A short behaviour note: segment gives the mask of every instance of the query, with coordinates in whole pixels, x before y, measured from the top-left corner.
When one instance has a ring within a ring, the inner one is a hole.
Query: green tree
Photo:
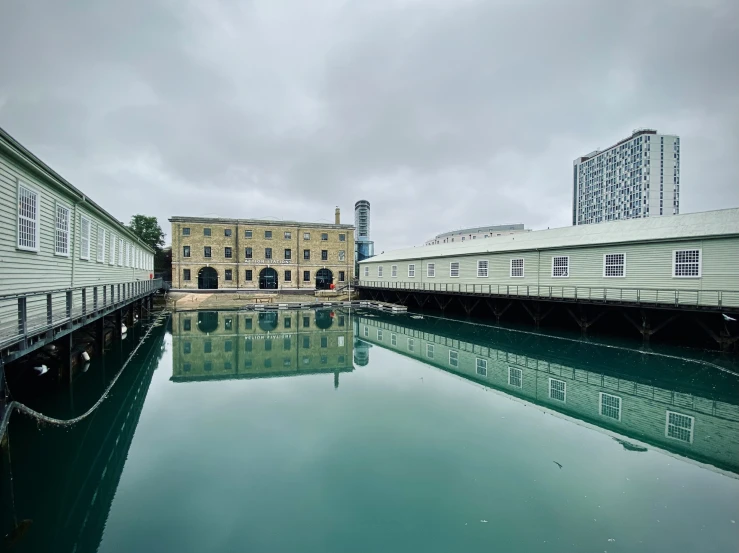
[[[151,216],[139,215],[132,216],[129,227],[141,240],[154,249],[157,254],[161,251],[165,243],[164,239],[165,235],[160,226],[156,217]]]

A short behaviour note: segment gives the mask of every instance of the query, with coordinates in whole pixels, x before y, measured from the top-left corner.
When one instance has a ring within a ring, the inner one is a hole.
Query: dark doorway
[[[317,328],[324,330],[329,328],[332,326],[334,317],[335,315],[333,311],[327,309],[325,310],[316,310],[315,321]]]
[[[278,323],[278,314],[272,310],[267,312],[259,313],[258,318],[258,324],[260,328],[266,332],[271,332],[277,329]]]
[[[277,271],[271,268],[264,268],[259,274],[259,289],[278,289],[278,276]]]
[[[217,272],[214,268],[210,267],[203,267],[198,273],[198,289],[218,289],[218,276]]]
[[[328,269],[324,268],[317,271],[316,276],[316,289],[322,290],[323,289],[328,289],[333,282],[333,277],[332,272]]]
[[[218,329],[219,321],[218,312],[212,311],[202,311],[198,313],[198,327],[199,331],[208,334],[214,332]]]

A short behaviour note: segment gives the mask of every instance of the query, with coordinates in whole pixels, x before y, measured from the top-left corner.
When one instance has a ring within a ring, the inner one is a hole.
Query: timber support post
[[[709,336],[715,340],[720,347],[722,351],[728,351],[739,339],[739,335],[735,336],[732,336],[727,324],[724,322],[724,328],[718,331],[718,333],[714,332],[706,323],[699,318],[696,318],[696,322],[704,329]]]
[[[566,309],[570,315],[580,327],[582,335],[586,336],[589,328],[603,316],[607,313],[606,308],[601,311],[593,318],[589,319],[586,309],[582,305],[578,305],[577,314],[576,314],[569,308]]]
[[[512,305],[512,301],[509,301],[503,308],[499,308],[498,303],[494,300],[486,299],[486,302],[493,312],[496,318],[497,323],[499,323],[502,316],[508,308]]]
[[[59,361],[58,374],[59,383],[64,385],[65,381],[68,385],[72,380],[72,353],[73,347],[72,334],[71,332],[61,337],[58,341],[58,347],[59,353],[58,357]]]
[[[452,300],[453,296],[449,297],[446,301],[442,301],[439,296],[435,295],[434,298],[436,301],[441,311],[443,312]]]
[[[522,305],[527,312],[532,318],[534,320],[535,326],[538,329],[540,326],[541,321],[543,321],[553,309],[553,306],[549,308],[546,312],[542,313],[541,306],[539,302],[533,302],[532,306],[533,310],[528,307],[525,302],[521,302]]]
[[[104,351],[105,347],[105,317],[101,316],[95,323],[96,345],[98,355],[102,355]]]
[[[643,308],[640,311],[641,324],[638,323],[624,311],[623,312],[624,317],[642,334],[644,344],[648,344],[652,335],[653,335],[673,321],[679,316],[679,314],[675,314],[661,322],[657,326],[652,327],[647,313]]]
[[[465,299],[460,302],[467,316],[469,317],[471,313],[477,305],[479,303],[479,299],[475,299],[474,302],[469,299]]]

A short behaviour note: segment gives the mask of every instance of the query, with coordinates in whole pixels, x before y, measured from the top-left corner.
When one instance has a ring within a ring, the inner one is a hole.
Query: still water
[[[174,313],[166,327],[158,328],[94,416],[70,429],[43,427],[20,415],[13,415],[2,470],[1,522],[5,533],[24,518],[34,521],[12,550],[22,552],[458,552],[737,552],[739,546],[739,380],[709,363],[434,318],[361,311],[308,311],[253,313],[231,311]],[[82,412],[99,397],[107,373],[115,373],[115,356],[109,356],[78,378],[71,391],[33,405],[62,417]],[[723,365],[736,372],[729,359]]]

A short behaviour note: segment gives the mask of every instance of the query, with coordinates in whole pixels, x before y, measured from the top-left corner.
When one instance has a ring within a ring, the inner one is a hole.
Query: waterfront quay
[[[646,342],[658,333],[669,338],[700,335],[706,339],[702,342],[724,350],[735,350],[739,333],[735,319],[739,319],[739,209],[728,209],[719,211],[619,221],[538,231],[451,244],[443,244],[392,251],[361,261],[357,286],[362,298],[397,302],[415,309],[435,309],[444,312],[461,311],[468,316],[487,316],[504,321],[517,315],[537,327],[549,324],[573,324],[584,334],[606,327],[639,336]]]

